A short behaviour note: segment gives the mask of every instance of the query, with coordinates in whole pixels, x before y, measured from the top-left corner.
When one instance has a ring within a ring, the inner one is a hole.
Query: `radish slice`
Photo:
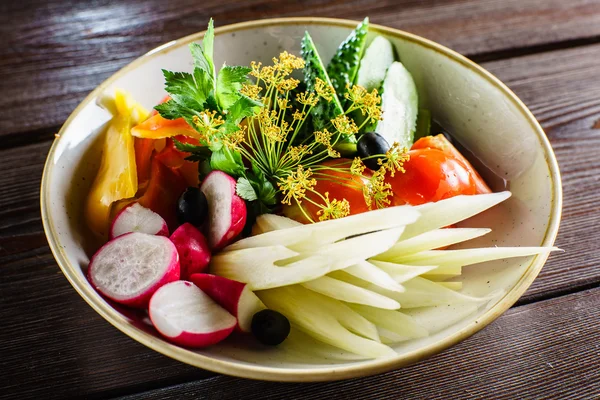
[[[251,333],[251,324],[254,314],[266,308],[262,302],[249,288],[246,284],[215,275],[207,274],[192,274],[190,280],[219,304],[236,317],[238,322],[237,329],[243,332]]]
[[[206,239],[202,233],[190,223],[185,223],[174,231],[170,238],[175,245],[179,254],[181,267],[181,279],[188,279],[192,274],[204,272],[207,268],[211,258],[211,253]]]
[[[169,234],[168,227],[165,221],[160,215],[149,209],[142,206],[138,203],[134,203],[121,210],[115,217],[111,226],[109,237],[113,239],[126,233],[137,232],[153,235],[168,236]]]
[[[122,235],[108,242],[93,256],[88,269],[88,277],[92,285],[103,295],[119,303],[135,307],[145,307],[156,290],[167,283],[178,280],[180,275],[179,257],[176,248],[168,238],[134,232]]]
[[[192,283],[187,281],[177,281],[163,286],[152,296],[149,306],[149,316],[156,329],[165,337],[174,343],[184,346],[197,348],[209,346],[217,343],[229,336],[234,329],[237,322],[235,318],[215,302],[206,294]]]
[[[212,249],[219,249],[227,245],[237,236],[241,233],[246,222],[247,212],[245,202],[236,193],[236,181],[232,177],[221,171],[212,171],[204,180],[200,188],[205,195],[207,199],[209,210],[209,233],[208,238],[209,244]]]

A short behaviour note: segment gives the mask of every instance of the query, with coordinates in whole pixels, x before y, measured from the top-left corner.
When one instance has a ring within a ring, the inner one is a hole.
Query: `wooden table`
[[[600,0],[312,0],[293,2],[270,0],[67,0],[3,0],[0,11],[0,399],[99,398],[156,399],[294,398],[459,399],[499,398],[512,399],[583,399],[600,398],[600,195]],[[453,48],[478,62],[508,84],[523,99],[543,125],[558,157],[564,184],[563,220],[557,243],[566,253],[551,257],[534,284],[513,308],[478,334],[439,355],[410,367],[373,377],[341,382],[306,384],[281,384],[245,380],[218,375],[171,360],[133,341],[107,323],[84,302],[63,277],[48,248],[40,220],[39,187],[44,160],[55,133],[76,105],[99,83],[133,59],[160,44],[203,29],[211,15],[221,25],[252,19],[309,15],[361,19],[368,14],[373,22],[413,32]]]

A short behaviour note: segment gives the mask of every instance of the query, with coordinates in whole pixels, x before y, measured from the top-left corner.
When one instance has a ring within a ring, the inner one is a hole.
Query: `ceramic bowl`
[[[97,139],[110,116],[96,104],[98,97],[117,88],[125,89],[149,109],[164,96],[161,68],[178,71],[192,69],[187,43],[202,40],[203,32],[164,44],[136,60],[105,81],[86,98],[66,121],[48,155],[41,187],[41,205],[44,227],[52,251],[65,276],[88,304],[110,323],[132,338],[165,355],[201,368],[235,376],[276,381],[321,381],[363,376],[391,370],[423,359],[465,339],[490,323],[511,306],[530,285],[546,261],[547,256],[511,259],[465,267],[462,276],[464,293],[481,296],[501,293],[469,315],[456,314],[456,323],[424,339],[408,341],[394,347],[397,357],[360,361],[331,356],[309,356],[301,349],[260,348],[231,338],[211,348],[195,351],[172,345],[164,340],[139,316],[110,305],[90,286],[84,274],[93,247],[83,222],[81,205],[98,166],[99,156]],[[476,157],[477,166],[497,190],[507,188],[514,194],[507,202],[465,222],[466,226],[490,227],[494,232],[477,240],[476,246],[551,246],[555,240],[561,215],[561,184],[557,162],[543,130],[525,105],[497,78],[464,57],[438,44],[408,33],[372,24],[370,35],[382,34],[392,41],[403,63],[413,75],[419,90],[421,107],[428,108],[437,121]],[[306,29],[311,33],[323,58],[327,61],[357,22],[318,18],[290,18],[256,21],[220,27],[215,32],[216,64],[247,65],[251,60],[267,62],[284,49],[298,54],[301,37]]]

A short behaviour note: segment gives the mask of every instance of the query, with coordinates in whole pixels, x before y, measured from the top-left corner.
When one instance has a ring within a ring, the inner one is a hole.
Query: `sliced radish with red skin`
[[[231,334],[237,323],[237,319],[215,302],[205,293],[189,281],[176,281],[162,287],[152,296],[149,306],[149,315],[153,324],[160,334],[172,342],[183,346],[196,348],[209,346],[218,343]]]
[[[209,206],[208,229],[209,233],[208,238],[209,244],[212,249],[220,249],[228,244],[240,234],[243,229],[246,222],[247,212],[244,200],[236,194],[236,180],[222,171],[212,171],[204,180],[200,188],[205,195]]]
[[[165,236],[169,235],[168,227],[165,221],[160,215],[149,209],[142,206],[138,203],[133,203],[120,211],[113,220],[110,231],[110,239],[120,236],[126,233],[135,232],[139,232],[154,235]]]
[[[178,280],[180,275],[179,257],[175,246],[168,238],[136,232],[132,232],[120,236],[110,241],[98,250],[92,258],[88,270],[88,278],[93,287],[106,297],[116,302],[134,307],[146,307],[153,293],[167,283]]]
[[[214,300],[237,318],[238,323],[237,330],[249,333],[251,332],[251,326],[253,315],[267,307],[262,302],[244,283],[218,276],[209,274],[193,274],[190,278],[191,281]]]
[[[191,274],[200,273],[206,270],[211,258],[211,252],[206,239],[202,233],[190,223],[185,223],[174,231],[170,238],[175,245],[179,254],[181,270],[181,279],[188,279]]]

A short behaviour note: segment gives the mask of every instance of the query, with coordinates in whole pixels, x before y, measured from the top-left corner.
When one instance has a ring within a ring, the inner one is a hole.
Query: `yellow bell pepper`
[[[87,198],[85,206],[85,219],[92,232],[102,237],[106,237],[109,228],[111,209],[114,202],[135,196],[138,188],[134,142],[134,138],[131,134],[131,128],[147,118],[148,112],[132,100],[127,93],[117,90],[114,98],[105,100],[103,104],[113,115],[113,119],[105,132],[100,166]]]

